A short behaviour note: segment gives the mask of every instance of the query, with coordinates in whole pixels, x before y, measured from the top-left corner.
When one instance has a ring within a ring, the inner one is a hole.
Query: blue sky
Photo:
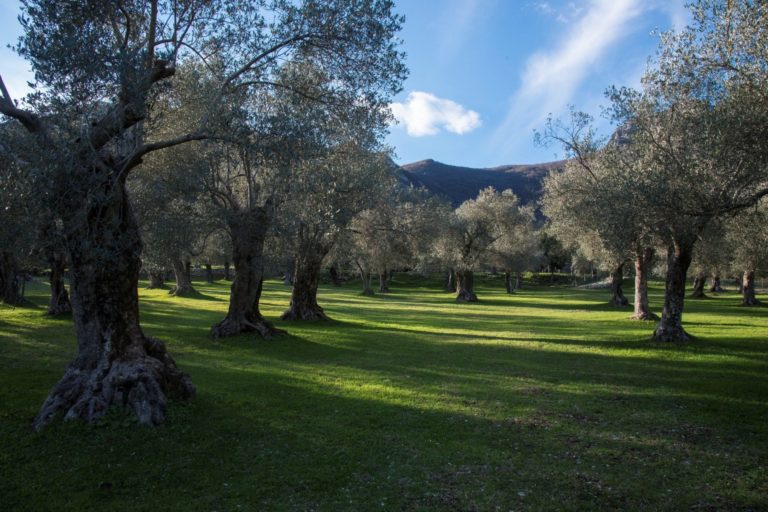
[[[603,92],[610,85],[638,85],[649,56],[653,54],[658,39],[651,32],[683,26],[688,17],[682,0],[396,0],[397,10],[407,17],[402,35],[410,73],[403,92],[394,100],[393,111],[400,122],[392,127],[388,140],[401,164],[429,158],[456,165],[481,167],[555,160],[557,148],[536,148],[533,143],[533,129],[541,128],[548,113],[562,116],[570,105],[598,116],[604,103]],[[5,47],[17,39],[20,29],[16,20],[19,3],[15,0],[0,0],[0,73],[13,96],[20,97],[26,90],[25,83],[30,77],[26,64]]]

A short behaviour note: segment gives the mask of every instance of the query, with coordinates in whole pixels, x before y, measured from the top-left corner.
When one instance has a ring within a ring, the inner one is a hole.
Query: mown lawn
[[[31,432],[31,419],[76,350],[71,320],[43,318],[46,288],[39,284],[27,289],[37,307],[0,311],[0,511],[169,510],[235,511],[244,510],[768,510],[768,308],[741,308],[736,294],[687,301],[686,325],[697,341],[681,346],[650,343],[651,324],[627,321],[629,313],[606,306],[606,291],[534,286],[507,297],[499,279],[480,282],[480,304],[458,305],[433,282],[400,275],[389,296],[363,297],[355,285],[322,288],[320,299],[334,322],[301,324],[276,323],[292,334],[269,342],[247,336],[221,340],[208,339],[208,329],[227,309],[228,283],[196,284],[202,297],[175,300],[162,291],[142,291],[144,330],[165,340],[180,367],[191,374],[199,395],[189,404],[173,403],[167,424],[154,428],[135,425],[129,415],[116,411],[95,427],[74,423],[52,425],[39,434]],[[290,290],[276,281],[265,285],[263,312],[274,320],[287,305]],[[652,307],[660,308],[660,288],[653,288]]]

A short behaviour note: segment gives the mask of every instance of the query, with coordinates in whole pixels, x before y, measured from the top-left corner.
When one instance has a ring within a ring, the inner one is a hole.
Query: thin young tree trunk
[[[65,264],[65,260],[63,255],[54,251],[49,256],[49,263],[51,267],[49,278],[51,293],[47,315],[54,316],[68,314],[72,312],[72,308],[67,290],[64,284]]]
[[[690,240],[674,240],[667,249],[667,269],[664,302],[661,319],[654,332],[654,340],[664,342],[682,342],[687,341],[691,338],[685,331],[682,324],[682,318],[684,306],[686,278],[687,272],[692,260],[694,241]]]
[[[474,275],[472,270],[464,270],[462,271],[456,271],[456,284],[457,286],[456,301],[461,302],[474,302],[479,301],[474,291]]]
[[[721,277],[719,273],[715,273],[712,277],[710,286],[709,291],[713,293],[720,293],[724,292],[721,283]]]
[[[648,274],[654,255],[653,249],[649,247],[635,249],[635,281],[634,304],[634,310],[633,314],[630,318],[636,320],[658,320],[657,315],[653,314],[650,310],[648,295]]]
[[[276,328],[262,317],[259,310],[259,304],[263,283],[263,246],[270,220],[266,207],[241,212],[231,213],[227,221],[233,245],[233,258],[235,274],[231,287],[228,313],[224,319],[212,327],[211,336],[215,338],[231,336],[246,332],[258,332],[263,338],[268,339],[285,331]]]
[[[91,422],[105,415],[112,405],[132,409],[141,424],[158,424],[165,420],[168,396],[189,399],[196,393],[189,376],[179,370],[162,342],[143,333],[139,323],[138,291],[141,245],[138,228],[126,196],[124,183],[107,179],[104,186],[106,199],[93,202],[84,213],[65,222],[69,260],[73,317],[78,343],[78,354],[46,399],[32,425],[37,430],[61,414],[65,420],[80,419]],[[98,250],[107,245],[110,250]]]
[[[23,303],[23,299],[21,294],[20,277],[15,257],[10,251],[0,251],[0,300],[9,305],[19,305]]]
[[[617,307],[625,307],[629,305],[628,300],[623,293],[622,287],[623,281],[623,273],[624,263],[622,262],[615,267],[610,273],[610,280],[612,297],[609,303]]]
[[[692,298],[706,298],[704,290],[706,283],[706,273],[703,271],[698,271],[694,279],[693,288],[691,295]]]
[[[341,280],[337,270],[336,266],[331,266],[329,270],[329,274],[333,285],[338,287],[342,285]]]
[[[742,282],[742,305],[747,306],[756,306],[762,303],[756,298],[755,283],[755,270],[746,270],[743,275]]]
[[[166,289],[164,270],[148,270],[149,280],[148,289]]]
[[[385,294],[390,292],[389,287],[389,274],[387,270],[379,271],[379,293]]]
[[[210,262],[206,262],[205,264],[205,268],[206,282],[210,284],[214,282],[214,278],[212,268],[212,266]]]
[[[170,295],[182,297],[189,296],[197,294],[197,291],[193,287],[190,279],[189,278],[188,268],[184,262],[180,259],[172,259],[172,266],[175,278],[175,285],[169,292]]]
[[[445,291],[452,293],[456,293],[456,277],[455,272],[453,268],[449,268],[447,272],[446,281],[444,288]]]
[[[327,320],[328,318],[316,300],[323,260],[328,251],[324,249],[313,247],[305,247],[302,254],[297,254],[295,258],[295,272],[291,300],[288,310],[280,317],[284,320]]]

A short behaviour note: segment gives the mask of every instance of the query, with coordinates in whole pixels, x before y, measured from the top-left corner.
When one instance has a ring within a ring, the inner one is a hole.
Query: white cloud
[[[405,103],[392,103],[390,107],[395,118],[398,122],[403,124],[408,135],[415,137],[430,135],[435,135],[443,129],[459,135],[467,133],[482,125],[479,114],[453,101],[440,98],[430,93],[419,91],[414,91],[409,94]]]
[[[624,36],[631,32],[630,22],[639,16],[647,6],[642,0],[592,0],[581,17],[573,20],[557,47],[549,51],[540,51],[530,56],[522,75],[522,83],[510,100],[510,107],[505,120],[496,133],[495,142],[503,144],[509,141],[525,139],[526,144],[530,142],[532,129],[542,125],[548,114],[562,112],[572,100],[579,87],[588,76],[593,67],[613,45]],[[541,11],[552,6],[545,2],[539,5]],[[571,11],[571,15],[578,15],[581,11]]]

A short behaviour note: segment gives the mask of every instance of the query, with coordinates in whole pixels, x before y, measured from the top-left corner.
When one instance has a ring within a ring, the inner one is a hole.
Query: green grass
[[[433,282],[398,275],[391,296],[362,297],[354,283],[341,288],[323,287],[319,298],[333,322],[278,324],[292,334],[269,342],[248,336],[213,341],[206,336],[211,325],[224,316],[228,294],[227,283],[197,284],[201,297],[175,300],[162,291],[141,291],[144,330],[166,341],[179,366],[191,375],[199,393],[190,404],[173,403],[167,424],[154,428],[135,425],[130,415],[117,410],[94,427],[76,423],[56,424],[35,435],[29,425],[42,401],[76,351],[71,321],[42,317],[47,290],[40,284],[27,289],[37,307],[0,311],[0,510],[154,510],[254,511],[271,510],[768,510],[768,308],[741,308],[736,294],[686,302],[685,324],[697,341],[682,346],[650,343],[651,324],[626,320],[630,312],[606,306],[606,291],[541,286],[505,296],[500,278],[480,281],[480,304],[458,305]],[[288,303],[289,288],[272,281],[265,285],[263,313],[275,320]],[[652,307],[660,307],[660,288],[652,288]]]

